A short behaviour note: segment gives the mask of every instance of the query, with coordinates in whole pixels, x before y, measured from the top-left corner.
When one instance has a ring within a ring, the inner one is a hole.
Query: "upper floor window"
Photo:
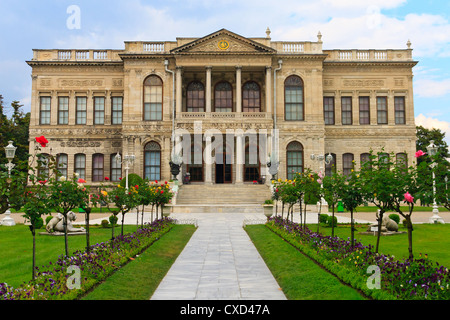
[[[359,97],[359,120],[361,125],[365,125],[370,124],[370,102],[369,97]]]
[[[285,120],[304,120],[304,103],[303,86],[303,82],[301,78],[297,76],[293,75],[288,77],[285,81],[284,88],[285,86]]]
[[[324,103],[323,101],[324,109],[324,119],[325,125],[331,125],[335,124],[335,114],[334,97],[324,97]]]
[[[341,114],[342,124],[345,125],[351,125],[352,123],[352,97],[342,97],[341,100]]]
[[[221,81],[223,82],[219,82],[215,87],[214,102],[215,109],[215,112],[232,112],[233,110],[233,98],[232,87],[230,83],[225,81]]]
[[[253,81],[249,81],[244,84],[242,92],[242,102],[243,112],[260,112],[261,110],[261,100],[260,89],[259,85],[255,82]]]
[[[114,124],[122,124],[123,104],[123,97],[112,97],[112,106],[111,123]]]
[[[405,97],[395,97],[394,101],[395,109],[395,123],[398,124],[405,124]]]
[[[145,79],[144,84],[144,120],[162,120],[162,98],[163,82],[158,76],[152,75]]]
[[[51,97],[46,97],[42,96],[41,98],[40,96],[40,124],[44,125],[45,124],[50,124],[51,104]]]
[[[87,102],[87,98],[85,97],[76,97],[76,124],[86,124]]]
[[[202,83],[198,81],[194,81],[189,84],[187,88],[186,106],[187,112],[204,112],[205,110],[205,92],[204,87]]]
[[[105,98],[103,97],[94,97],[94,124],[104,124],[105,110]]]
[[[377,123],[380,124],[386,124],[388,123],[387,110],[387,97],[377,97]]]
[[[69,112],[68,105],[69,107],[69,97],[58,97],[58,124],[64,125],[68,124]]]

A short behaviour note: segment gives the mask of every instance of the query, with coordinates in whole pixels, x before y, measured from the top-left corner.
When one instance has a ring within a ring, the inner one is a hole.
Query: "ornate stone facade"
[[[175,149],[181,146],[184,162],[179,178],[190,172],[191,180],[206,183],[238,183],[269,178],[267,163],[270,155],[272,161],[279,161],[278,177],[286,178],[294,171],[309,167],[318,170],[325,165],[312,160],[311,154],[333,154],[336,169],[346,171],[354,159],[357,167],[365,153],[371,150],[406,155],[410,165],[415,151],[415,134],[412,71],[417,62],[413,60],[409,42],[405,50],[323,50],[320,33],[316,42],[280,42],[271,40],[269,29],[265,38],[246,38],[223,29],[201,38],[179,38],[175,41],[161,42],[125,42],[124,50],[34,50],[33,59],[27,62],[32,68],[32,95],[30,133],[30,151],[34,148],[33,137],[44,135],[51,143],[42,151],[58,156],[68,175],[77,170],[89,183],[96,184],[106,176],[116,180],[124,174],[124,165],[115,162],[115,154],[136,156],[129,170],[149,179],[168,180],[172,178],[169,163]],[[223,149],[208,143],[220,137],[224,140]],[[259,136],[254,150],[249,136],[255,132]],[[257,152],[256,162],[249,161]],[[207,138],[212,131],[214,139]],[[207,160],[210,154],[215,162]]]

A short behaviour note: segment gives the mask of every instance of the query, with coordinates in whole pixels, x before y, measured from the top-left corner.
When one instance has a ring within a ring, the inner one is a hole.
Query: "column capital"
[[[235,66],[236,70],[241,70],[242,68],[242,66],[238,65]]]
[[[212,66],[205,66],[205,69],[210,70],[212,69]]]

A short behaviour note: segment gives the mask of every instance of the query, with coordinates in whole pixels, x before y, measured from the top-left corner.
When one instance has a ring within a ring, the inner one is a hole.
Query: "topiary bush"
[[[111,225],[116,225],[118,220],[117,216],[113,215],[112,214],[109,218],[109,223],[110,221]]]
[[[137,186],[141,186],[144,184],[144,180],[138,175],[133,173],[128,175],[128,183],[129,187],[132,186],[139,185]],[[119,184],[120,186],[125,187],[126,187],[126,177],[124,178],[122,178]]]
[[[101,225],[103,228],[107,228],[109,224],[108,220],[105,219],[101,221]]]
[[[319,223],[321,223],[326,224],[327,222],[327,220],[329,216],[326,214],[320,214],[319,217]]]
[[[397,226],[400,222],[400,216],[397,214],[391,214],[390,213],[389,218],[393,220],[397,223]]]
[[[334,226],[335,228],[337,225],[337,218],[336,216],[332,217],[334,216],[328,216],[326,222],[327,226],[330,227]]]

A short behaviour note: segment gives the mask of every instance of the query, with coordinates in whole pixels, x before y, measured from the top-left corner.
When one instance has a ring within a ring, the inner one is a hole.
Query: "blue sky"
[[[0,93],[4,98],[5,105],[10,105],[11,101],[18,100],[24,105],[24,110],[29,112],[31,92],[31,69],[24,61],[32,59],[32,49],[65,48],[86,48],[123,49],[123,41],[138,40],[158,41],[163,40],[173,41],[178,37],[200,37],[224,28],[247,37],[264,37],[266,28],[270,27],[272,40],[315,41],[318,31],[323,34],[324,49],[380,49],[385,48],[404,49],[408,40],[412,42],[413,56],[419,63],[414,69],[415,122],[430,128],[435,127],[444,131],[450,145],[450,2],[443,0],[373,0],[369,1],[343,0],[213,0],[174,0],[156,1],[140,0],[118,1],[111,0],[63,1],[1,0],[0,5],[1,16],[0,23]],[[73,13],[67,9],[73,4],[79,8],[80,28],[69,28],[67,24]]]

